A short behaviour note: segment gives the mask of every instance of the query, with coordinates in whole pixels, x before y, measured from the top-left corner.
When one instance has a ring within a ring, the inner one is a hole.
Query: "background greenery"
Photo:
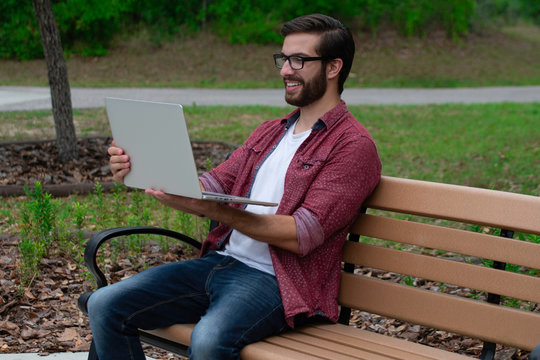
[[[281,41],[278,31],[281,23],[293,17],[314,12],[321,12],[338,17],[356,31],[367,31],[374,35],[384,28],[392,28],[407,36],[422,35],[436,29],[443,29],[450,37],[457,38],[479,27],[500,22],[514,22],[518,19],[525,19],[540,24],[540,2],[536,0],[343,0],[336,2],[321,0],[310,1],[296,0],[148,0],[54,0],[53,6],[64,46],[67,51],[87,56],[104,55],[113,37],[119,33],[130,33],[136,28],[144,27],[150,29],[153,39],[158,42],[182,30],[195,32],[200,30],[209,29],[234,43],[268,43]],[[0,3],[0,57],[7,58],[30,59],[42,56],[39,32],[30,1],[5,0]]]

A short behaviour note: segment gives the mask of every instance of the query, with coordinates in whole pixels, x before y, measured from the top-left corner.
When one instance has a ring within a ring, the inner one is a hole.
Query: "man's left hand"
[[[198,199],[169,194],[162,191],[151,189],[146,189],[145,193],[152,196],[165,205],[180,211],[192,214],[203,217],[208,215],[216,207],[217,203],[212,202]]]

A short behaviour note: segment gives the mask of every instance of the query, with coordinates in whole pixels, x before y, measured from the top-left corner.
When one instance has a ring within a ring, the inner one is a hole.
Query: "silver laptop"
[[[259,201],[243,197],[201,191],[195,162],[185,120],[182,106],[177,104],[153,102],[107,97],[105,100],[108,118],[115,144],[120,147],[130,156],[131,170],[123,180],[127,186],[144,189],[151,188],[173,194],[194,198],[221,202],[240,203],[268,206],[278,206],[273,202]]]

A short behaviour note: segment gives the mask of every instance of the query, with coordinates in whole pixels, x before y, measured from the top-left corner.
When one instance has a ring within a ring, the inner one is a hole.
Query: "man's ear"
[[[341,58],[337,58],[328,62],[327,65],[326,72],[327,70],[327,77],[329,80],[338,77],[341,70],[343,66],[343,61]]]

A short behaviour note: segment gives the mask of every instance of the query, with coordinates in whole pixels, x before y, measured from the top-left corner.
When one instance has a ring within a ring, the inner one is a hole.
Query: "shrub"
[[[434,29],[443,29],[453,38],[467,34],[474,21],[485,23],[499,18],[510,19],[524,17],[540,23],[540,2],[536,0],[343,0],[335,3],[324,0],[315,0],[308,2],[301,0],[184,0],[180,2],[175,0],[56,0],[53,5],[63,44],[65,49],[88,56],[104,55],[111,40],[115,34],[128,32],[139,25],[151,30],[152,38],[158,42],[181,31],[196,31],[208,28],[224,37],[231,43],[268,43],[281,41],[279,30],[282,23],[296,16],[317,12],[337,17],[359,29],[369,31],[375,34],[383,27],[393,27],[406,36],[422,36]],[[0,3],[0,57],[27,59],[42,56],[39,33],[31,3],[27,1],[5,0]]]
[[[123,26],[123,15],[130,5],[130,1],[112,0],[60,0],[53,3],[53,9],[58,26],[64,49],[72,51],[87,56],[104,55],[111,39]],[[43,57],[40,34],[33,7],[30,1],[5,0],[0,3],[0,58],[14,58],[25,60]]]
[[[16,0],[5,0],[0,2],[0,57],[5,58],[16,58],[25,60],[43,56],[41,45],[41,40],[38,26],[35,17],[32,2],[28,1],[20,2]]]

